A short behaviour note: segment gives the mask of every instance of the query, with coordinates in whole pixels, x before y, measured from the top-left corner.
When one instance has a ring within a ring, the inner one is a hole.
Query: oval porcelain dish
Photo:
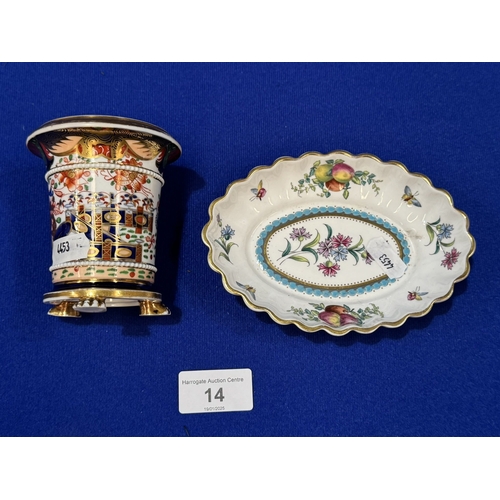
[[[454,207],[450,193],[434,187],[426,175],[409,173],[403,164],[394,161],[384,162],[370,154],[354,156],[344,151],[336,151],[329,154],[307,153],[298,158],[280,158],[273,165],[253,168],[247,178],[231,183],[224,196],[211,203],[209,210],[210,218],[202,233],[204,243],[209,247],[208,260],[210,266],[222,275],[224,287],[231,293],[242,296],[247,306],[253,310],[266,312],[279,324],[293,324],[308,332],[323,330],[338,336],[353,330],[362,333],[370,333],[380,326],[395,327],[402,325],[408,317],[426,315],[436,302],[444,301],[452,295],[454,284],[466,278],[470,270],[469,259],[475,248],[475,242],[468,230],[469,222],[467,215]]]

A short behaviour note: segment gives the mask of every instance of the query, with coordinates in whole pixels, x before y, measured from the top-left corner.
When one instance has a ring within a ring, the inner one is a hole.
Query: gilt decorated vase
[[[47,170],[45,177],[48,184],[50,208],[50,229],[52,237],[52,264],[50,268],[54,290],[44,295],[44,302],[53,305],[49,315],[78,317],[81,312],[104,312],[108,307],[139,306],[142,316],[171,314],[169,309],[163,305],[160,294],[151,290],[157,270],[155,263],[159,207],[164,168],[181,156],[181,147],[166,131],[152,124],[127,118],[107,116],[76,116],[53,120],[41,126],[28,137],[27,144],[30,151],[44,160]]]

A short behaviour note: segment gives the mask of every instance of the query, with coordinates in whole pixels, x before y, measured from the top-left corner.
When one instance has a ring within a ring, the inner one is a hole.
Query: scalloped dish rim
[[[355,155],[343,150],[335,150],[328,153],[322,153],[314,151],[309,151],[297,157],[284,156],[278,158],[270,165],[262,165],[251,168],[246,177],[235,180],[228,185],[224,195],[213,200],[208,208],[209,220],[204,226],[201,234],[203,242],[209,249],[207,258],[210,268],[221,275],[224,288],[231,294],[241,297],[248,308],[254,311],[267,313],[274,322],[281,325],[293,324],[303,331],[311,333],[323,330],[334,336],[343,336],[352,331],[362,334],[369,334],[381,327],[394,328],[400,327],[411,317],[421,317],[427,315],[432,309],[434,304],[446,301],[453,295],[455,284],[467,278],[471,270],[470,260],[476,249],[476,242],[469,230],[470,220],[466,213],[456,208],[450,193],[444,189],[435,187],[429,177],[422,173],[410,172],[404,164],[396,160],[384,161],[374,155],[366,153]],[[431,189],[444,194],[448,200],[451,208],[464,217],[466,233],[470,241],[470,246],[465,258],[465,271],[452,281],[447,292],[431,301],[425,309],[406,313],[396,321],[380,321],[368,327],[364,327],[357,325],[350,325],[346,328],[339,329],[324,323],[309,326],[299,319],[291,318],[282,318],[269,307],[253,303],[243,290],[233,287],[229,282],[225,271],[219,267],[215,261],[211,244],[207,235],[209,228],[214,221],[214,210],[217,204],[227,197],[234,186],[248,181],[252,175],[259,171],[269,171],[281,163],[288,161],[296,162],[308,156],[325,158],[334,155],[343,155],[353,159],[368,158],[384,165],[394,165],[401,169],[405,175],[416,178],[423,179]]]

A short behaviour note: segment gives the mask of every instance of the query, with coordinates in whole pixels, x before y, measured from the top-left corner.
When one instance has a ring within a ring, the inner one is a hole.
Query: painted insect
[[[405,194],[403,194],[402,198],[407,204],[409,206],[413,205],[417,207],[421,207],[421,203],[417,200],[416,196],[420,193],[418,193],[418,190],[414,195],[411,190],[408,186],[405,186]]]
[[[253,287],[249,285],[244,285],[238,282],[236,282],[239,287],[249,292],[253,299],[255,300],[256,297],[255,296],[256,289]]]
[[[251,201],[255,200],[257,197],[260,201],[264,197],[267,191],[263,187],[263,181],[261,180],[258,185],[257,188],[252,188],[251,191],[254,196],[249,200]]]
[[[420,286],[419,286],[412,292],[408,292],[408,294],[407,299],[410,301],[414,300],[418,300],[418,301],[422,300],[422,296],[426,295],[429,293],[427,292],[420,292]]]

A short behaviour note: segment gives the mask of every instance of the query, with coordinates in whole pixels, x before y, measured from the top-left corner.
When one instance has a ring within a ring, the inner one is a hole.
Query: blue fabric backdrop
[[[0,64],[0,136],[2,140],[0,198],[1,229],[0,374],[0,436],[354,436],[498,436],[500,429],[500,363],[499,278],[495,232],[499,228],[500,65],[478,64]],[[412,171],[426,173],[435,185],[452,193],[456,207],[468,213],[477,245],[469,278],[456,286],[452,299],[435,305],[431,313],[394,330],[382,328],[367,336],[353,333],[338,339],[323,333],[306,334],[293,326],[278,326],[266,314],[254,312],[223,289],[221,278],[207,265],[207,250],[200,236],[211,200],[224,194],[226,186],[258,165],[268,165],[281,156],[298,156],[307,151],[329,152],[336,149],[373,154],[384,160],[400,160]],[[51,261],[47,192],[42,161],[27,151],[24,139],[44,122],[57,117],[81,114],[109,114],[141,119],[165,128],[183,147],[183,156],[167,170],[160,225],[157,287],[174,314],[167,318],[139,318],[136,309],[113,310],[74,321],[49,317],[41,296],[52,289],[48,268]],[[183,415],[178,412],[177,376],[180,371],[249,367],[253,371],[254,409],[249,412]]]

